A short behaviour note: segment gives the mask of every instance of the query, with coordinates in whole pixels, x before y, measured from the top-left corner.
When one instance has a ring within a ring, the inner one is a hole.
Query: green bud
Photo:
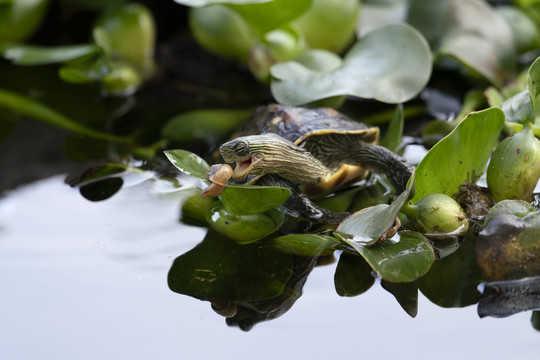
[[[133,93],[140,84],[141,80],[139,75],[137,71],[133,68],[129,66],[117,66],[104,76],[102,80],[102,84],[105,91],[110,94],[117,95],[129,95]]]
[[[271,210],[267,212],[251,215],[238,215],[227,212],[222,206],[218,206],[211,209],[206,215],[206,220],[212,228],[221,234],[226,236],[232,240],[242,244],[247,244],[263,238],[269,235],[278,229],[284,221],[284,215],[281,211],[275,210]]]
[[[360,13],[360,2],[356,0],[314,0],[308,11],[303,14],[300,18],[294,21],[294,24],[299,26],[303,33],[307,42],[311,48],[323,49],[338,53],[342,52],[352,41],[354,37],[358,18]]]
[[[6,3],[0,3],[0,43],[5,42],[20,42],[26,39],[34,33],[41,23],[46,14],[48,6],[49,0],[13,0]]]
[[[528,200],[532,194],[537,184],[540,177],[540,140],[536,139],[530,126],[526,125],[524,130],[506,138],[499,144],[493,154],[487,170],[487,184],[492,193],[493,198],[496,202],[507,199],[515,199]]]
[[[469,223],[466,214],[457,202],[449,196],[444,194],[428,194],[415,204],[407,204],[402,210],[410,220],[405,226],[429,236],[441,237],[461,235],[465,234],[469,227]]]
[[[482,228],[485,228],[490,221],[495,217],[499,215],[507,214],[514,215],[518,217],[522,217],[537,210],[531,204],[525,201],[521,200],[503,200],[494,205],[490,210],[486,216],[484,220]]]
[[[134,67],[143,79],[147,78],[153,73],[155,66],[153,59],[154,53],[156,33],[154,20],[152,15],[146,7],[140,4],[131,3],[121,7],[117,7],[101,16],[96,23],[93,34],[95,42],[102,47],[113,62],[126,63]]]
[[[247,62],[250,49],[253,43],[253,33],[250,27],[240,15],[235,11],[226,6],[220,5],[212,5],[204,7],[191,8],[189,14],[189,24],[193,35],[200,45],[212,52],[219,55],[234,58],[243,62]]]

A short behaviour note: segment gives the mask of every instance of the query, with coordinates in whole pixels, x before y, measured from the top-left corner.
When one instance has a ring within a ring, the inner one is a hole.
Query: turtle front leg
[[[303,194],[299,190],[295,184],[285,179],[275,175],[266,175],[259,180],[259,184],[269,186],[277,186],[287,188],[291,190],[291,194],[287,201],[284,204],[285,208],[292,211],[300,214],[311,221],[328,224],[338,224],[351,214],[347,212],[335,212],[318,206]]]
[[[386,174],[389,180],[393,185],[398,193],[402,192],[406,189],[407,183],[413,172],[414,168],[406,159],[379,145],[364,145],[352,152],[355,162],[370,170]]]

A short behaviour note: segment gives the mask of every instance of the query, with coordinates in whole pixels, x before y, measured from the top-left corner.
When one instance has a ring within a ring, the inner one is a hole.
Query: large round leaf
[[[220,196],[226,210],[232,213],[240,215],[246,215],[255,214],[275,208],[285,202],[291,194],[291,190],[286,188],[261,186],[230,185]]]
[[[386,103],[401,103],[413,98],[424,88],[431,74],[431,54],[427,42],[419,32],[406,24],[393,24],[369,33],[352,47],[340,64],[331,54],[320,50],[314,50],[294,61],[279,63],[271,67],[271,73],[274,78],[271,85],[273,95],[281,104],[298,105],[338,95],[352,95],[364,98],[373,98]],[[327,66],[312,66],[323,63]]]

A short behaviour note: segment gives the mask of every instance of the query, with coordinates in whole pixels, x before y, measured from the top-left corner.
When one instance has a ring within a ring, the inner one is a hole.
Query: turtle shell
[[[373,145],[377,143],[379,136],[379,128],[371,127],[351,119],[331,108],[307,108],[293,107],[274,104],[257,108],[239,136],[246,135],[254,135],[268,133],[274,133],[304,148],[316,157],[332,171],[332,175],[321,182],[313,185],[302,185],[301,190],[309,195],[324,193],[350,181],[362,178],[367,175],[367,170],[360,166],[347,164],[347,154],[353,143],[361,142]]]

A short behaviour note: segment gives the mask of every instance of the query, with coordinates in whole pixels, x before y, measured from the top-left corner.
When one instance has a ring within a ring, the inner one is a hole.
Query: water
[[[414,320],[406,314],[392,296],[376,284],[365,294],[352,298],[341,298],[335,292],[333,282],[335,263],[315,268],[304,287],[304,294],[286,314],[275,320],[258,324],[249,332],[226,326],[224,318],[211,311],[209,303],[174,293],[167,287],[167,273],[174,259],[194,247],[206,235],[204,229],[179,224],[179,199],[173,195],[158,194],[151,181],[126,188],[107,201],[93,203],[83,199],[77,191],[63,184],[64,177],[57,176],[16,189],[0,200],[0,285],[2,289],[0,317],[0,358],[5,360],[32,359],[130,359],[168,358],[183,359],[289,359],[300,358],[323,359],[342,357],[420,359],[488,358],[493,359],[540,359],[540,334],[530,326],[530,311],[504,319],[478,318],[475,306],[462,309],[444,309],[432,304],[420,294],[418,315]]]

